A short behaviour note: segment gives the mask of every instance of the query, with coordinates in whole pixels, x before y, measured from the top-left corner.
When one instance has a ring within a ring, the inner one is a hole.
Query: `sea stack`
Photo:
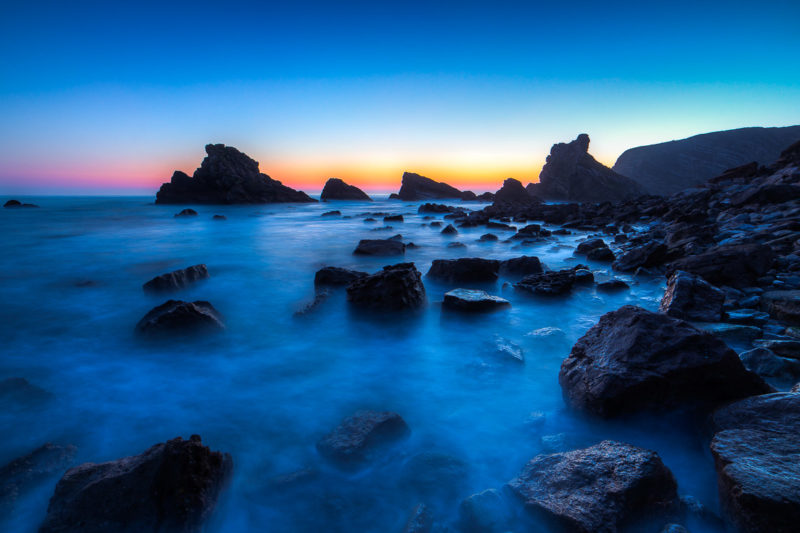
[[[403,173],[401,187],[397,194],[392,194],[390,198],[408,201],[413,201],[437,199],[449,199],[476,200],[476,195],[470,191],[461,191],[454,187],[442,182],[437,182],[431,179],[415,173],[407,172]]]
[[[359,188],[348,184],[338,178],[329,178],[322,191],[320,198],[322,201],[335,200],[352,200],[373,201],[370,197]]]

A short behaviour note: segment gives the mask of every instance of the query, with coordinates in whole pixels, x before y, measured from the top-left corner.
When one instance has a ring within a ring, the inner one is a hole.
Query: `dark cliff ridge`
[[[205,148],[207,155],[191,177],[181,171],[175,171],[170,182],[162,185],[156,196],[156,204],[246,204],[304,202],[312,202],[316,201],[303,192],[288,187],[260,172],[258,162],[233,147],[222,144],[207,144]]]
[[[539,177],[539,184],[529,184],[526,188],[531,195],[550,200],[563,200],[596,203],[608,201],[615,202],[635,197],[644,193],[643,189],[633,180],[617,173],[595,160],[588,152],[590,140],[588,134],[581,134],[571,143],[558,143],[553,146]]]
[[[401,187],[397,194],[392,194],[390,198],[408,201],[413,201],[435,199],[450,199],[473,200],[477,199],[475,193],[468,191],[462,191],[443,182],[437,182],[431,179],[415,173],[407,172],[403,173]]]
[[[354,200],[373,201],[369,196],[356,186],[350,185],[338,178],[330,178],[326,183],[319,198],[323,201],[332,200]]]
[[[764,165],[775,161],[786,147],[800,139],[800,126],[766,128],[752,127],[701,134],[684,139],[628,149],[620,155],[612,169],[638,182],[648,193],[666,196],[699,185],[731,168],[754,162]]]

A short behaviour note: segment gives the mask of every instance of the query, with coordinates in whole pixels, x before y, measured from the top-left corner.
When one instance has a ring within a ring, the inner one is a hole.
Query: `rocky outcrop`
[[[314,200],[304,193],[288,187],[260,172],[258,162],[234,148],[220,144],[210,144],[205,147],[207,156],[191,178],[182,171],[175,171],[170,182],[163,184],[157,194],[156,204],[248,204],[302,202],[314,202]]]
[[[347,288],[347,297],[350,302],[361,307],[386,310],[397,310],[418,308],[424,304],[426,296],[420,273],[412,263],[401,263],[395,265],[385,266],[382,271],[354,280]]]
[[[624,271],[631,271],[641,267],[646,268],[661,265],[667,256],[668,250],[665,244],[659,241],[651,241],[640,245],[629,248],[626,252],[617,257],[612,266],[615,270]]]
[[[153,446],[142,454],[100,464],[86,463],[68,470],[58,483],[49,504],[46,518],[40,529],[40,533],[65,533],[69,532],[96,533],[111,531],[130,532],[178,531],[188,533],[201,531],[204,523],[214,509],[219,495],[232,472],[233,463],[230,455],[212,451],[203,445],[199,436],[194,435],[186,441],[179,437]]]
[[[468,191],[463,192],[443,182],[437,182],[431,179],[415,173],[405,172],[402,177],[401,187],[398,193],[394,196],[400,200],[411,201],[442,199],[476,200],[475,194]]]
[[[677,514],[679,506],[676,481],[657,453],[620,442],[604,441],[591,447],[567,452],[537,456],[526,465],[518,477],[508,483],[509,488],[521,500],[528,511],[541,518],[555,523],[560,530],[584,533],[615,533],[635,524],[672,517]]]
[[[187,334],[219,331],[225,328],[220,314],[209,302],[203,301],[188,302],[177,300],[170,300],[152,309],[136,324],[136,334],[147,337],[155,337],[173,334]]]
[[[406,436],[410,431],[406,423],[401,416],[394,412],[378,411],[359,411],[343,420],[333,431],[319,440],[316,446],[320,454],[343,467],[354,467],[359,465],[369,458],[378,449],[385,445],[396,441]]]
[[[373,201],[369,196],[356,186],[350,185],[338,178],[330,178],[325,184],[320,197],[321,201],[336,200]]]
[[[528,185],[528,192],[534,196],[550,200],[563,200],[596,203],[609,201],[613,202],[631,198],[643,194],[643,190],[636,182],[612,170],[598,162],[588,153],[589,141],[588,134],[581,134],[571,143],[558,143],[553,146],[539,177],[539,183]]]
[[[200,264],[157,276],[143,285],[143,289],[147,292],[162,292],[180,290],[197,281],[208,278],[209,274],[206,265]]]
[[[187,208],[179,212],[174,215],[175,218],[192,217],[194,217],[198,215],[197,211],[193,209]]]
[[[599,322],[580,338],[562,364],[558,379],[566,402],[574,408],[604,417],[612,417],[641,410],[665,410],[678,408],[707,409],[728,401],[773,391],[760,377],[746,370],[735,352],[709,333],[702,332],[684,321],[629,305],[602,316]]]
[[[458,230],[451,224],[449,224],[443,228],[440,233],[444,235],[453,235],[458,234]]]
[[[542,296],[553,296],[565,294],[571,291],[574,285],[581,282],[591,282],[593,279],[593,275],[584,265],[578,265],[570,269],[565,269],[557,271],[549,271],[532,274],[524,278],[514,285],[514,288]]]
[[[780,128],[746,128],[702,134],[679,140],[628,149],[620,155],[613,167],[614,171],[631,178],[641,185],[649,194],[668,195],[702,184],[726,170],[751,162],[756,162],[765,165],[777,160],[783,149],[800,139],[800,125]]]
[[[406,245],[400,241],[393,239],[365,239],[360,241],[353,253],[356,255],[371,255],[380,256],[403,255],[405,252]]]
[[[527,205],[541,203],[541,199],[532,196],[518,180],[511,178],[505,179],[501,188],[494,194],[494,203],[516,204]]]
[[[505,260],[500,262],[500,272],[507,276],[526,276],[543,272],[543,267],[541,262],[538,257],[532,256],[522,256]]]
[[[49,477],[61,474],[73,461],[77,449],[73,446],[62,446],[46,443],[27,454],[12,461],[0,469],[0,515],[8,517],[13,510],[20,495]]]
[[[30,203],[23,203],[15,199],[11,199],[4,203],[3,208],[36,208],[40,206]]]
[[[680,269],[700,276],[710,283],[716,285],[727,285],[738,288],[752,285],[757,279],[765,274],[773,264],[775,255],[770,246],[761,244],[734,245],[718,246],[704,253],[677,260],[670,264],[668,272],[671,273]]]
[[[800,519],[800,463],[796,458],[800,447],[800,393],[777,393],[748,398],[718,410],[712,417],[712,426],[716,432],[711,443],[711,449],[717,471],[720,499],[725,517],[735,531],[760,533],[796,531]]]
[[[345,286],[358,279],[368,276],[365,272],[356,271],[337,267],[324,267],[316,272],[314,282],[315,286]]]
[[[485,259],[481,258],[461,258],[457,259],[442,259],[434,260],[427,274],[428,277],[439,280],[449,282],[490,282],[495,281],[498,277],[500,262],[496,260]]]
[[[482,290],[462,289],[454,289],[444,294],[443,306],[447,308],[473,312],[490,311],[510,306],[510,302],[505,299],[491,295]]]
[[[685,320],[709,322],[719,322],[722,317],[725,295],[721,289],[715,287],[699,277],[682,271],[675,271],[668,279],[666,291],[661,301],[660,310],[670,316]]]

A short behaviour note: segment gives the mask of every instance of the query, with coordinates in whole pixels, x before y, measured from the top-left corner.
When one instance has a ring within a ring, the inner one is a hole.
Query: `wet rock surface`
[[[410,430],[405,421],[397,413],[385,411],[371,411],[366,410],[357,412],[346,418],[330,433],[318,441],[317,448],[320,454],[343,467],[350,468],[358,467],[380,449],[407,436]]]
[[[353,253],[357,255],[377,255],[381,256],[404,255],[406,247],[405,244],[395,239],[365,239],[360,241]]]
[[[497,280],[500,268],[500,261],[480,258],[462,258],[458,259],[438,259],[433,261],[431,267],[426,275],[437,280],[451,282],[489,282]]]
[[[59,475],[72,464],[77,450],[75,446],[61,446],[50,443],[46,443],[27,454],[12,461],[0,469],[0,510],[4,515],[8,515],[13,511],[18,498],[23,494],[51,476]]]
[[[203,301],[188,302],[177,300],[169,300],[163,304],[152,309],[136,324],[136,334],[145,337],[155,337],[178,334],[204,333],[218,331],[225,329],[221,315],[209,302]]]
[[[336,267],[324,267],[316,272],[314,282],[315,286],[346,286],[358,279],[368,276],[368,273]]]
[[[147,292],[166,292],[179,290],[184,288],[197,281],[208,278],[209,274],[206,265],[200,264],[157,276],[143,285],[143,289]]]
[[[514,285],[515,288],[538,295],[547,296],[555,296],[565,294],[570,292],[576,283],[592,282],[593,276],[583,265],[579,265],[571,269],[567,269],[556,271],[550,271],[533,274],[525,277],[520,281]]]
[[[350,302],[361,307],[388,310],[415,309],[425,304],[425,290],[420,273],[412,263],[402,263],[384,267],[382,271],[354,280],[347,288],[347,297]]]
[[[443,303],[444,307],[458,310],[474,312],[490,311],[510,306],[510,302],[505,299],[491,295],[485,291],[481,290],[465,289],[455,289],[445,293]]]
[[[692,320],[710,322],[717,322],[722,318],[725,295],[722,290],[710,284],[700,277],[679,270],[674,272],[668,279],[666,291],[661,301],[660,310],[670,316],[686,320]]]

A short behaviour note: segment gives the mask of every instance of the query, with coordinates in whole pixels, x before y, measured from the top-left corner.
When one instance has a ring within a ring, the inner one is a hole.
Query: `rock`
[[[136,333],[143,336],[153,337],[171,334],[185,334],[217,331],[225,329],[221,316],[217,310],[208,302],[204,301],[187,302],[178,300],[169,300],[163,304],[152,309],[136,324]]]
[[[0,380],[0,409],[7,411],[11,409],[22,409],[42,406],[44,404],[53,399],[53,395],[41,388],[32,384],[25,378],[17,377]]]
[[[607,246],[603,248],[597,248],[587,253],[587,259],[597,261],[603,261],[610,262],[615,260],[616,256]]]
[[[144,292],[155,292],[176,291],[184,288],[196,281],[209,278],[209,274],[206,265],[200,264],[157,276],[143,285]]]
[[[679,504],[674,477],[655,452],[619,442],[605,441],[591,447],[568,452],[537,456],[526,465],[518,477],[509,482],[508,487],[523,503],[526,509],[536,515],[555,522],[562,530],[586,533],[615,533],[630,525],[676,514]]]
[[[521,256],[506,260],[500,261],[500,272],[505,275],[510,276],[526,276],[543,272],[542,264],[537,256]]]
[[[666,290],[660,305],[660,311],[670,316],[682,319],[709,322],[717,322],[721,320],[725,298],[724,291],[710,284],[698,276],[679,270],[672,273],[668,280]]]
[[[363,410],[356,413],[346,418],[330,433],[317,442],[316,447],[320,454],[342,467],[350,468],[357,467],[367,460],[378,450],[384,446],[395,442],[407,436],[410,430],[403,418],[397,413],[385,411],[375,411]]]
[[[788,184],[776,184],[767,183],[751,187],[735,195],[731,199],[731,205],[736,206],[778,204],[795,200],[800,198],[800,186]]]
[[[418,213],[452,213],[457,211],[457,209],[453,207],[447,205],[434,203],[423,203],[418,209]]]
[[[316,272],[314,282],[315,286],[345,286],[358,279],[368,276],[368,273],[336,267],[324,267]]]
[[[748,398],[724,407],[714,413],[711,424],[716,433],[711,442],[711,451],[716,465],[720,498],[725,517],[736,531],[761,532],[795,531],[800,520],[800,465],[797,454],[800,449],[800,394],[788,393],[776,393]]]
[[[391,239],[362,239],[352,254],[361,255],[387,256],[394,255],[404,255],[405,251],[405,244],[399,241]]]
[[[710,334],[699,331],[686,322],[661,314],[650,312],[638,307],[627,305],[605,315],[574,345],[570,354],[562,363],[559,378],[565,400],[571,407],[607,418],[642,410],[664,410],[678,408],[704,409],[750,395],[767,393],[772,390],[761,378],[745,369],[735,352]]]
[[[418,504],[413,510],[405,526],[404,533],[431,533],[433,526],[433,518],[432,514],[426,505],[422,504]]]
[[[536,196],[550,200],[566,200],[578,202],[615,202],[635,197],[645,193],[643,189],[634,181],[613,171],[595,160],[588,152],[590,140],[588,134],[581,134],[571,143],[560,143],[553,145],[539,176],[539,183],[529,186],[529,192]]]
[[[440,221],[435,221],[430,223],[430,227],[434,228],[435,227],[440,227],[442,226],[442,222]]]
[[[598,283],[596,287],[597,290],[603,292],[617,292],[622,290],[626,290],[630,288],[628,284],[621,280],[617,279],[613,279],[608,281]]]
[[[560,295],[570,292],[575,284],[578,280],[576,274],[579,271],[585,271],[585,267],[579,265],[571,269],[566,269],[558,271],[550,271],[533,274],[525,277],[520,281],[514,285],[515,288],[533,293],[537,295]]]
[[[295,317],[304,317],[320,307],[323,303],[330,296],[330,292],[327,290],[316,290],[313,300],[304,304],[292,314]]]
[[[585,255],[594,250],[599,249],[607,249],[608,247],[604,240],[600,238],[592,238],[594,239],[589,239],[578,244],[576,251],[577,254]]]
[[[341,212],[338,210],[332,210],[334,211],[329,211],[325,212],[320,216],[322,217],[330,217],[341,216]]]
[[[405,172],[402,177],[401,187],[396,197],[405,201],[412,201],[436,199],[456,199],[471,200],[475,199],[474,194],[463,192],[445,183],[437,182],[429,178],[421,176],[415,173]]]
[[[504,307],[510,306],[510,301],[496,296],[493,296],[482,290],[460,289],[455,289],[445,293],[443,303],[444,307],[466,311],[489,311]]]
[[[227,217],[223,215],[220,215],[216,214],[214,215],[213,215],[212,219],[218,221],[222,221],[227,220]]]
[[[455,496],[461,491],[469,473],[467,465],[464,461],[447,453],[436,451],[425,451],[412,456],[403,467],[400,476],[400,483],[422,496],[429,497]]]
[[[72,463],[76,452],[76,446],[62,446],[46,443],[26,455],[12,461],[0,469],[0,511],[5,516],[10,516],[20,495],[53,475],[60,474]]]
[[[697,323],[696,321],[695,326],[723,340],[729,344],[737,344],[748,345],[758,338],[762,336],[762,330],[756,327],[739,324],[715,323]]]
[[[411,309],[421,307],[425,301],[425,289],[421,279],[421,274],[415,267],[413,263],[401,263],[395,265],[385,266],[382,271],[354,280],[347,288],[347,296],[349,301],[358,306],[389,310]]]
[[[784,379],[788,379],[800,376],[800,362],[795,360],[787,359],[779,356],[770,350],[765,348],[756,348],[740,354],[740,358],[747,369],[763,377],[774,377]]]
[[[500,267],[500,262],[496,260],[485,259],[481,258],[461,258],[448,260],[442,259],[434,260],[427,274],[429,277],[443,281],[452,282],[491,282],[497,280]]]
[[[199,214],[195,210],[187,208],[174,215],[174,217],[189,217],[196,216]]]
[[[447,248],[466,248],[466,244],[456,241],[448,243]]]
[[[768,349],[782,356],[800,360],[800,340],[792,339],[764,339],[755,341],[755,344],[760,347]]]
[[[461,529],[467,533],[490,533],[507,531],[510,520],[510,513],[506,503],[499,491],[492,489],[488,489],[472,495],[462,501],[459,507],[459,518]]]
[[[480,242],[489,242],[496,241],[499,239],[496,235],[489,233],[485,234],[483,234],[479,239]]]
[[[207,144],[205,148],[207,156],[191,178],[181,171],[175,171],[170,182],[162,185],[156,196],[156,204],[253,204],[287,202],[316,202],[306,194],[288,187],[260,172],[258,163],[235,148],[221,144]]]
[[[796,325],[800,325],[800,290],[782,290],[780,291],[769,291],[762,294],[760,298],[760,304],[761,310],[767,312],[772,318]]]
[[[405,220],[404,219],[403,215],[387,215],[383,217],[384,222],[402,222]]]
[[[11,199],[6,202],[3,207],[6,208],[38,208],[39,206],[35,204],[27,203],[23,203],[15,199]]]
[[[766,324],[769,320],[769,316],[767,313],[759,311],[755,309],[736,309],[725,312],[727,322],[760,326]]]
[[[525,206],[526,205],[541,203],[541,200],[530,195],[523,185],[518,180],[511,178],[505,179],[501,188],[494,194],[494,204],[512,204]]]
[[[743,244],[739,245],[718,246],[702,254],[689,256],[670,263],[668,270],[668,274],[678,270],[683,270],[700,276],[710,283],[716,285],[727,285],[737,288],[752,286],[758,278],[767,273],[774,260],[775,254],[769,246],[760,244]]]
[[[615,270],[624,271],[632,271],[641,267],[648,268],[660,265],[666,259],[668,250],[664,243],[656,241],[652,241],[628,250],[616,259],[612,266]]]
[[[690,533],[687,529],[681,525],[672,523],[666,525],[662,528],[660,533]]]
[[[338,178],[329,178],[325,184],[320,197],[321,201],[339,200],[372,201],[369,196],[356,186],[350,185]]]
[[[453,235],[458,233],[457,229],[451,224],[448,224],[441,232],[441,234],[449,235]]]
[[[199,436],[193,435],[188,442],[179,437],[153,446],[139,455],[99,464],[85,463],[67,471],[58,483],[49,504],[45,521],[39,529],[40,533],[80,532],[85,533],[115,531],[121,532],[168,531],[199,532],[215,507],[219,495],[231,474],[233,466],[231,455],[211,451],[203,445]]]

